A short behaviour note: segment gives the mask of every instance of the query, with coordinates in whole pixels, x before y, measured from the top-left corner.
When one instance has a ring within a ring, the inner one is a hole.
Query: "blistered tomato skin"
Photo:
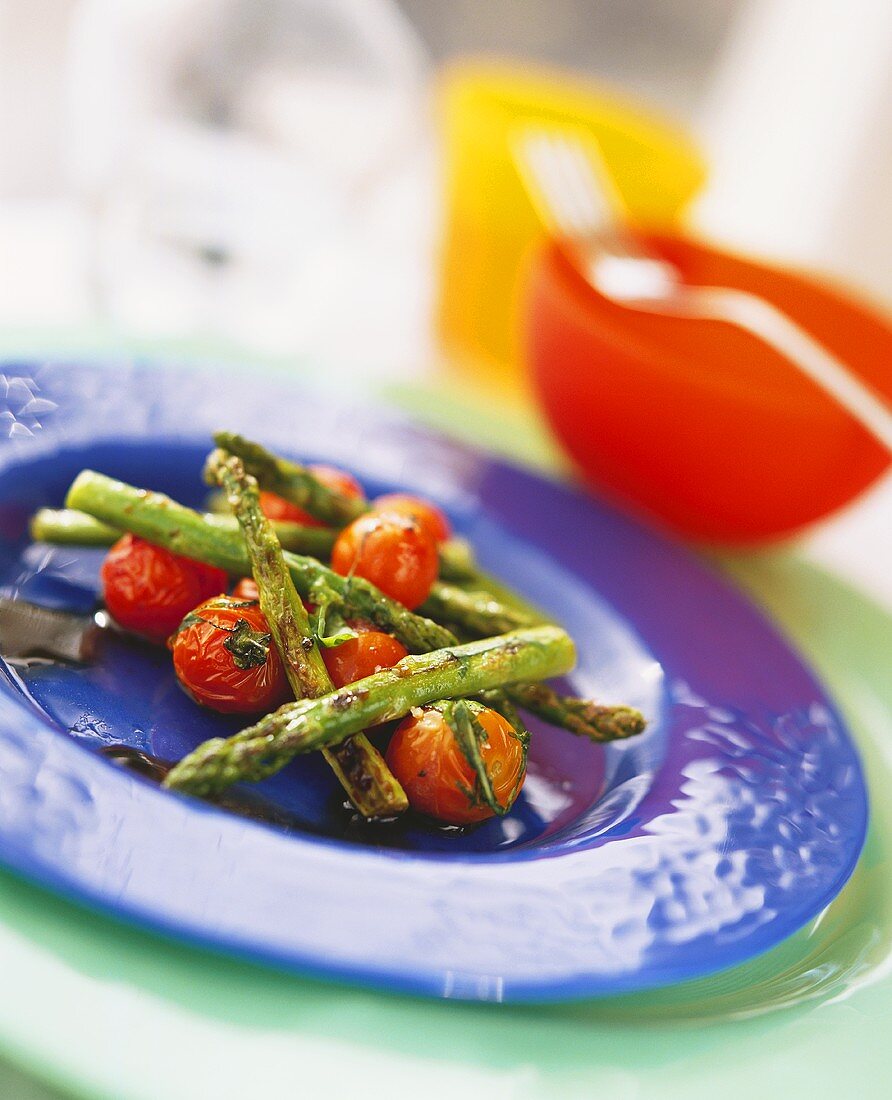
[[[180,683],[191,697],[200,704],[221,712],[253,714],[274,710],[290,697],[285,671],[264,617],[256,603],[223,596],[204,602],[186,616],[179,630],[170,642],[175,672]]]
[[[471,824],[495,816],[489,805],[473,803],[467,792],[474,789],[475,773],[462,753],[448,724],[437,709],[425,708],[415,712],[402,721],[393,734],[385,756],[387,764],[404,789],[414,810],[447,823],[457,825]],[[487,708],[476,715],[489,737],[480,749],[499,804],[507,806],[513,792],[519,788],[525,773],[524,748],[509,723],[499,713]]]
[[[418,523],[408,517],[392,513],[371,513],[360,517],[343,530],[337,538],[332,553],[332,569],[344,576],[355,574],[373,583],[386,595],[412,609],[423,603],[437,577],[439,562],[436,543]]]
[[[273,521],[297,523],[310,527],[320,527],[324,526],[319,520],[311,516],[297,505],[273,493],[266,491],[260,491],[259,498],[261,510],[267,518]]]
[[[394,636],[371,629],[360,629],[356,637],[347,641],[336,647],[322,648],[322,656],[332,682],[336,688],[355,682],[383,669],[392,667],[409,654],[407,650]],[[356,629],[356,624],[350,624]]]
[[[448,540],[451,534],[451,527],[447,518],[441,509],[429,501],[409,494],[393,493],[376,498],[372,503],[372,510],[377,513],[395,513],[413,518],[437,544]]]
[[[226,590],[228,579],[225,571],[182,557],[127,533],[111,547],[103,563],[100,574],[105,605],[116,622],[121,626],[156,642],[163,642],[179,625],[184,616],[199,603]]]
[[[270,520],[295,523],[312,527],[322,527],[326,525],[305,511],[297,505],[271,492],[260,491],[260,508]],[[328,488],[344,496],[360,500],[364,500],[364,492],[355,478],[347,472],[327,465],[312,465],[307,468]]]

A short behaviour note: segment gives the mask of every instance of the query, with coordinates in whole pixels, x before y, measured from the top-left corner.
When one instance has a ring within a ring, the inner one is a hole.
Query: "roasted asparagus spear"
[[[212,453],[206,466],[206,475],[223,489],[243,535],[250,558],[253,576],[258,587],[260,604],[296,698],[315,698],[331,692],[334,688],[311,630],[307,613],[291,579],[279,542],[270,522],[261,512],[256,481],[246,474],[240,460],[219,450]],[[409,805],[406,795],[377,750],[362,732],[340,745],[322,751],[356,808],[366,817],[394,816],[405,811]]]
[[[35,513],[29,526],[32,539],[58,545],[110,546],[121,536],[121,530],[108,525],[86,513],[72,509],[54,509],[42,508]],[[329,556],[337,533],[327,528],[306,526],[292,522],[272,521],[273,528],[283,549],[322,558]],[[202,517],[207,524],[228,532],[237,532],[238,526],[234,516],[207,512]]]
[[[260,486],[294,503],[311,515],[334,527],[343,527],[368,509],[365,501],[340,494],[324,484],[307,468],[273,454],[260,445],[235,433],[219,431],[213,435],[217,446],[241,459],[247,473],[255,477]]]

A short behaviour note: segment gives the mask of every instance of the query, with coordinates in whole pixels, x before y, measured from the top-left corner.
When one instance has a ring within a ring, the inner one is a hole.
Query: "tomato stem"
[[[241,670],[247,670],[264,664],[268,656],[271,639],[271,633],[256,631],[246,619],[239,619],[233,628],[221,627],[229,636],[223,644],[226,649],[233,657],[234,664]]]

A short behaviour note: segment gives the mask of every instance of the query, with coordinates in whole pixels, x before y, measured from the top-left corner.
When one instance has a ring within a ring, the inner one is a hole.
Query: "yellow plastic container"
[[[705,164],[690,138],[679,129],[591,85],[564,74],[497,63],[471,61],[449,67],[442,78],[439,97],[443,150],[444,231],[437,320],[440,339],[449,362],[473,373],[477,381],[514,385],[520,375],[519,316],[527,255],[543,231],[514,166],[510,145],[512,136],[523,123],[569,124],[586,129],[598,142],[619,197],[633,223],[649,229],[664,229],[676,223],[706,177]]]

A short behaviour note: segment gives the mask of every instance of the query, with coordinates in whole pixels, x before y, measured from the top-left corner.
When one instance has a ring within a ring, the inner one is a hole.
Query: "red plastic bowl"
[[[889,465],[889,455],[864,429],[790,363],[752,336],[730,324],[646,314],[616,305],[592,290],[553,243],[535,257],[531,274],[525,340],[534,383],[551,426],[590,485],[693,538],[714,542],[753,542],[785,536],[843,506],[875,480]],[[870,308],[809,277],[724,253],[699,242],[650,237],[649,244],[678,267],[687,282],[752,290],[776,303],[833,351],[878,392],[892,400],[892,326]]]

